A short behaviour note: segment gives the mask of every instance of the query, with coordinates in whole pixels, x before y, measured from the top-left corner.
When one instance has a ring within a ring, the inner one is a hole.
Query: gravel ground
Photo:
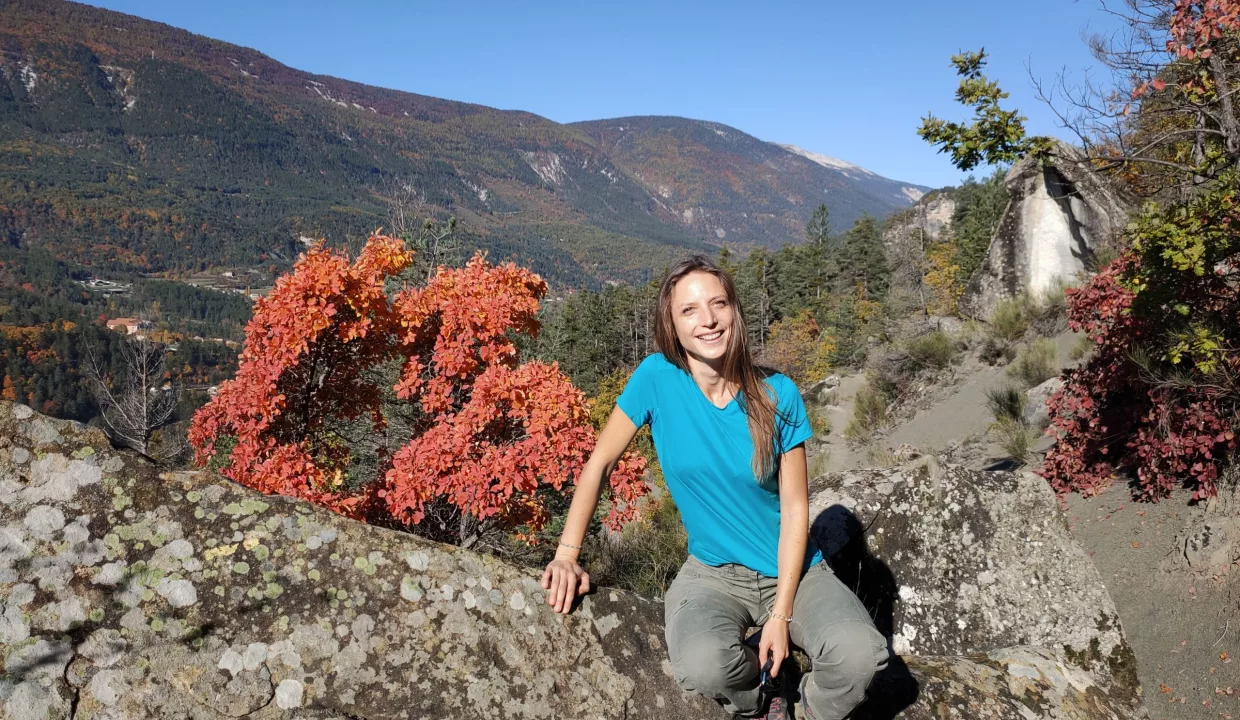
[[[1093,559],[1119,611],[1123,628],[1138,659],[1138,670],[1151,720],[1240,720],[1240,565],[1233,564],[1228,572],[1215,575],[1196,574],[1177,561],[1176,535],[1201,511],[1188,505],[1187,491],[1156,504],[1132,502],[1127,487],[1116,485],[1093,499],[1075,495],[1067,497],[1067,514],[1071,530]]]

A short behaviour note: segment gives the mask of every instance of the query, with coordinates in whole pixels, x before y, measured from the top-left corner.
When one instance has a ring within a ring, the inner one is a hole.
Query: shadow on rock
[[[869,549],[865,527],[854,513],[845,506],[837,504],[829,507],[814,519],[811,526],[811,539],[821,550],[838,578],[853,591],[866,607],[880,632],[887,638],[891,657],[885,670],[876,675],[867,694],[869,699],[855,713],[857,720],[890,720],[917,701],[920,686],[905,664],[892,650],[894,604],[898,595],[898,585],[889,566]]]

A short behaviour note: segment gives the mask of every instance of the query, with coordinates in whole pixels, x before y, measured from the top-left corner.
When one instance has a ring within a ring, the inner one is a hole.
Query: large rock
[[[1001,300],[1025,293],[1040,298],[1062,281],[1070,281],[1081,273],[1094,269],[1093,258],[1096,249],[1120,233],[1125,227],[1130,203],[1092,169],[1088,160],[1078,149],[1057,141],[1048,160],[1026,157],[1014,164],[1005,178],[1010,200],[1002,215],[982,265],[973,275],[959,300],[959,308],[966,314],[979,319],[987,319]]]
[[[1042,430],[1049,426],[1051,420],[1048,405],[1049,398],[1064,387],[1061,377],[1053,377],[1026,391],[1026,401],[1024,418],[1027,425],[1032,428]]]
[[[24,406],[0,403],[0,715],[15,720],[58,718],[447,718],[667,718],[723,718],[715,704],[680,694],[668,672],[660,603],[606,588],[591,595],[567,618],[548,611],[534,571],[381,528],[355,523],[303,503],[262,495],[205,473],[160,474],[140,457],[108,450],[104,436],[77,424],[43,418]],[[985,720],[1045,718],[1110,719],[1128,717],[1128,701],[1112,692],[1106,680],[1074,667],[1072,652],[1019,646],[958,658],[908,657],[877,683],[868,717],[938,718],[951,707],[960,716]]]
[[[833,474],[816,479],[810,487],[813,541],[832,559],[838,575],[856,589],[900,654],[949,655],[996,651],[1013,646],[1035,646],[1058,649],[1075,664],[1087,670],[1113,698],[1138,708],[1139,696],[1134,654],[1123,636],[1117,612],[1096,568],[1070,535],[1053,493],[1042,479],[1027,473],[981,472],[954,466],[941,467],[931,456],[902,467]]]
[[[1190,567],[1197,571],[1223,571],[1233,562],[1240,559],[1240,518],[1230,517],[1212,517],[1192,527],[1184,539],[1183,556]]]

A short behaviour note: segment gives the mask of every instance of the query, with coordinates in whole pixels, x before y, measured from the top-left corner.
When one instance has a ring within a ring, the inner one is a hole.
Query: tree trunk
[[[1237,118],[1231,93],[1231,84],[1225,62],[1219,53],[1212,53],[1207,61],[1215,84],[1215,90],[1219,98],[1221,107],[1220,124],[1224,137],[1226,155],[1230,165],[1234,167],[1240,163],[1240,119]]]

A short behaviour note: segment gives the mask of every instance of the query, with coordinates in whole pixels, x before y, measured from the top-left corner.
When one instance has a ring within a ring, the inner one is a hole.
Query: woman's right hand
[[[589,592],[590,587],[588,574],[574,561],[556,558],[547,565],[541,580],[542,587],[547,591],[547,603],[552,606],[556,613],[566,614],[570,612],[575,596]]]

